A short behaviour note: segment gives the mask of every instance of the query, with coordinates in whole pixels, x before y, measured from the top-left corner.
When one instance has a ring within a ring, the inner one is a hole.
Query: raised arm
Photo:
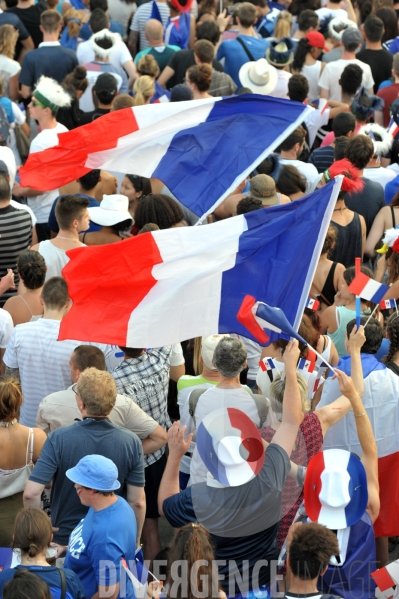
[[[184,454],[189,450],[192,437],[190,433],[185,440],[186,425],[180,428],[180,422],[176,420],[168,432],[168,440],[169,454],[166,466],[162,478],[158,494],[158,510],[161,516],[163,516],[163,504],[165,500],[179,493],[179,469],[181,460]]]
[[[384,234],[386,226],[385,221],[385,216],[387,212],[387,208],[383,207],[377,214],[374,220],[371,228],[366,240],[365,249],[365,254],[370,257],[376,256],[375,247]]]

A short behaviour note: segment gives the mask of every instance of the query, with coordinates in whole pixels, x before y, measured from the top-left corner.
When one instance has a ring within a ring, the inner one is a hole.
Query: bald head
[[[144,30],[147,39],[150,44],[163,42],[163,35],[164,31],[163,26],[158,20],[154,19],[150,19],[146,22]]]

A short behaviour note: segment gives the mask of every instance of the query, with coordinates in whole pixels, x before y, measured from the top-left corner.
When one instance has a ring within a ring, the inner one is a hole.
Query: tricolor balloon
[[[211,475],[220,483],[226,486],[239,486],[248,482],[258,475],[263,466],[265,450],[260,434],[255,425],[245,413],[235,408],[220,408],[207,415],[198,427],[196,439],[197,446],[200,456]]]

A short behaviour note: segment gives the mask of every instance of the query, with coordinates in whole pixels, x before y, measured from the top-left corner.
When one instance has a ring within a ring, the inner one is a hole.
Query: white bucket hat
[[[131,215],[128,211],[129,201],[126,196],[117,194],[111,195],[104,195],[101,203],[99,207],[90,207],[88,208],[91,220],[96,224],[104,226],[111,226],[129,219],[133,222],[133,219]]]
[[[278,79],[278,72],[264,57],[255,62],[247,62],[240,68],[239,75],[239,79],[243,87],[247,87],[255,93],[266,95],[270,94],[274,90],[277,85]]]

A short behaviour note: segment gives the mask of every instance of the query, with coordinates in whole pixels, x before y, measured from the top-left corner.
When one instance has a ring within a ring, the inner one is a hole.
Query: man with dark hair
[[[45,240],[35,245],[30,249],[38,251],[43,257],[47,267],[46,280],[53,277],[62,275],[62,270],[69,261],[69,258],[66,253],[68,250],[85,245],[79,241],[79,233],[87,230],[89,226],[90,218],[88,210],[89,200],[83,196],[77,195],[64,195],[59,198],[55,208],[55,215],[59,229],[57,236],[50,240]]]
[[[350,209],[364,217],[368,234],[375,218],[380,209],[385,206],[384,190],[380,183],[371,180],[364,177],[363,171],[374,154],[374,148],[373,143],[369,136],[365,135],[356,135],[349,140],[346,149],[345,156],[359,171],[364,183],[363,191],[347,193],[345,197],[345,204]]]
[[[277,18],[281,11],[275,7],[269,7],[267,0],[247,0],[256,7],[257,13],[257,20],[254,26],[255,31],[264,38],[267,38],[273,36],[275,22]]]
[[[108,29],[114,36],[114,43],[109,54],[109,63],[119,69],[124,69],[129,79],[130,86],[137,76],[137,71],[129,51],[119,34],[114,31],[110,26],[109,18],[101,8],[95,8],[90,17],[90,26],[92,35],[88,40],[83,42],[78,45],[76,53],[79,64],[84,65],[95,60],[95,51],[92,43],[92,39],[95,34]]]
[[[306,132],[302,126],[300,126],[284,140],[280,147],[280,163],[290,165],[296,167],[301,174],[305,177],[307,184],[307,194],[313,189],[315,183],[318,178],[318,173],[316,167],[312,164],[308,164],[303,162],[298,159],[302,152],[305,144]]]
[[[317,15],[315,11],[310,9],[306,9],[301,12],[297,18],[298,30],[294,33],[293,38],[298,40],[304,38],[306,34],[312,31],[317,31],[319,27],[319,20]]]
[[[370,66],[374,82],[374,94],[378,91],[380,84],[391,77],[393,59],[393,55],[382,47],[382,39],[384,32],[384,23],[378,16],[372,14],[368,16],[363,25],[363,30],[366,43],[364,49],[360,50],[357,56],[358,60],[362,61]]]
[[[70,106],[71,98],[55,80],[42,76],[37,84],[28,107],[32,118],[38,121],[40,131],[33,140],[30,147],[30,153],[42,151],[58,144],[58,133],[67,131],[65,126],[57,122],[56,115],[59,108]],[[37,219],[36,229],[39,242],[50,238],[50,231],[47,225],[48,218],[53,202],[59,194],[57,189],[49,191],[23,187],[15,181],[12,192],[15,197],[28,197],[28,205],[33,211]]]
[[[19,79],[21,86],[21,94],[23,98],[30,98],[33,87],[42,75],[53,78],[59,83],[72,71],[78,63],[75,52],[69,48],[66,48],[60,45],[59,38],[62,27],[62,17],[56,10],[46,10],[41,15],[41,21],[40,28],[43,33],[43,42],[39,44],[38,48],[26,54],[23,61]]]
[[[241,87],[239,76],[239,72],[242,65],[250,61],[256,61],[265,57],[266,51],[269,46],[267,39],[257,37],[257,34],[254,28],[257,21],[257,11],[256,7],[248,2],[242,2],[238,7],[236,19],[238,24],[238,35],[236,39],[222,41],[217,51],[217,60],[224,59],[224,71],[231,76],[238,87]]]
[[[359,65],[355,64],[349,64],[343,69],[339,82],[340,87],[341,85],[341,97],[342,101],[351,106],[354,97],[362,84],[363,72]]]
[[[236,85],[230,76],[225,73],[220,72],[213,68],[212,63],[215,52],[215,46],[208,40],[202,39],[204,40],[197,40],[194,45],[194,57],[196,64],[207,64],[212,70],[211,84],[208,93],[214,97],[229,96],[234,94],[237,88]]]
[[[108,113],[111,111],[113,101],[118,94],[118,89],[117,82],[112,73],[101,73],[93,85],[92,90],[93,97],[97,100],[95,109],[88,112],[84,112],[81,116],[81,124],[83,125],[87,124]]]
[[[5,280],[0,284],[3,292],[0,298],[0,306],[2,307],[8,298],[16,294],[18,289],[19,279],[17,267],[17,260],[20,253],[31,245],[32,239],[32,227],[33,225],[31,215],[25,210],[20,210],[14,207],[10,204],[11,194],[10,184],[8,179],[4,174],[0,174],[0,278]],[[8,286],[3,287],[7,282],[6,277],[9,273],[8,282]]]
[[[237,206],[237,210],[236,214],[239,215],[244,214],[263,208],[263,204],[261,200],[250,197],[245,197],[238,202]]]
[[[374,112],[374,119],[376,123],[387,128],[390,121],[390,110],[391,104],[399,97],[399,51],[393,56],[392,71],[393,83],[383,88],[377,92],[377,96],[384,100],[384,106],[383,111],[379,110]]]
[[[18,0],[14,6],[7,6],[7,9],[4,14],[10,13],[15,15],[18,17],[29,33],[33,42],[35,48],[38,48],[40,43],[43,41],[43,34],[40,28],[40,15],[43,9],[32,0]],[[4,22],[14,25],[12,22],[6,21]]]
[[[92,13],[97,7],[104,11],[106,14],[108,10],[108,4],[107,0],[89,0],[89,8]],[[109,27],[110,31],[114,33],[118,33],[123,39],[126,34],[122,25],[117,21],[109,18]],[[85,41],[91,38],[92,32],[89,22],[85,22],[80,29],[79,36]]]
[[[335,142],[338,137],[346,136],[348,139],[353,136],[356,124],[354,115],[350,112],[341,112],[334,117],[332,124],[332,128],[334,135],[334,142],[330,145],[318,148],[314,150],[309,158],[308,162],[314,165],[317,169],[319,173],[322,173],[331,166],[335,159],[334,154]]]
[[[363,76],[362,85],[369,93],[373,93],[374,80],[369,65],[357,59],[356,52],[363,40],[361,33],[357,28],[352,27],[345,30],[342,35],[342,41],[343,49],[341,59],[327,63],[320,76],[319,81],[319,85],[321,89],[320,97],[323,99],[341,100],[341,89],[339,85],[339,81],[344,68],[350,63],[359,65],[363,72]]]
[[[41,300],[44,308],[43,318],[22,324],[14,329],[3,360],[6,365],[6,373],[20,379],[24,400],[21,410],[20,423],[29,426],[35,426],[38,407],[41,400],[46,396],[60,389],[65,389],[70,384],[71,376],[69,364],[70,355],[79,342],[72,340],[58,341],[59,330],[62,319],[70,309],[71,305],[66,281],[61,277],[52,277],[45,284],[42,290]],[[110,346],[102,344],[90,344],[100,348],[105,353],[108,371],[118,365],[119,359],[115,357],[115,350]]]
[[[348,137],[344,136],[339,136],[341,137],[337,137],[334,141],[334,161],[342,160],[345,156],[346,149],[348,141],[349,141]]]
[[[339,554],[339,548],[337,538],[334,533],[318,523],[312,522],[311,523],[292,525],[287,537],[287,576],[286,585],[288,589],[285,594],[286,599],[304,597],[320,597],[320,593],[317,589],[319,577],[326,571],[331,558]],[[331,599],[338,597],[332,594]]]
[[[112,373],[115,380],[118,392],[128,396],[166,430],[172,425],[167,411],[168,401],[169,378],[176,381],[185,373],[184,360],[180,343],[175,345],[146,350],[139,348],[120,347],[124,354],[124,359]],[[166,463],[165,447],[163,447],[145,455],[145,490],[147,502],[146,516],[143,528],[143,539],[145,559],[152,560],[161,549],[158,532],[158,515],[157,498],[159,486]]]
[[[181,50],[173,54],[168,64],[164,69],[157,80],[160,85],[169,89],[179,84],[184,83],[186,72],[190,67],[196,65],[193,48],[188,50]],[[220,31],[217,25],[214,21],[206,21],[197,26],[196,31],[196,41],[205,39],[209,41],[215,46],[219,43]],[[213,68],[222,73],[224,70],[220,62],[213,57],[212,64]]]

